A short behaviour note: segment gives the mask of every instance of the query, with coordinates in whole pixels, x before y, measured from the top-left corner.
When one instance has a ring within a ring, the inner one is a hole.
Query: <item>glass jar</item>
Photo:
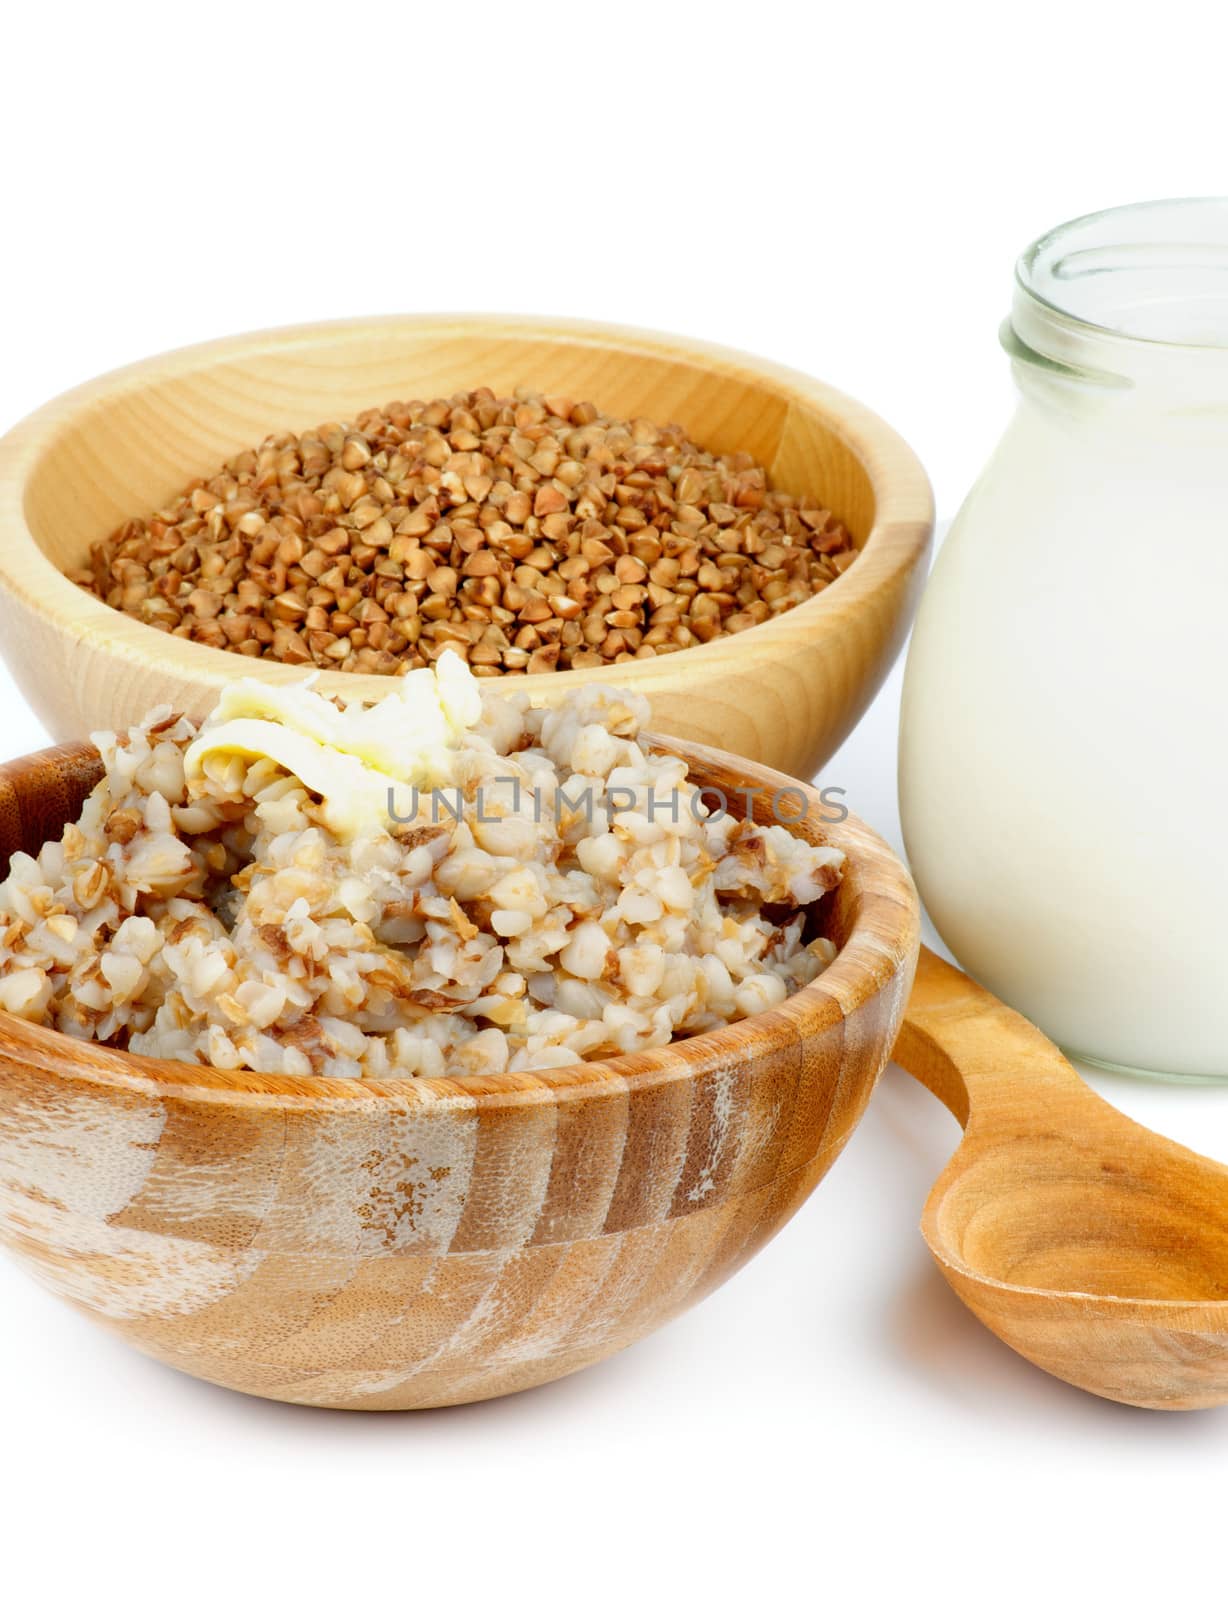
[[[1012,314],[1002,333],[1021,396],[1014,419],[946,539],[922,604],[908,659],[901,732],[901,804],[907,849],[924,901],[941,936],[964,967],[1078,1058],[1127,1070],[1199,1079],[1228,1077],[1228,296],[1228,199],[1131,206],[1072,221],[1040,239],[1018,262]]]

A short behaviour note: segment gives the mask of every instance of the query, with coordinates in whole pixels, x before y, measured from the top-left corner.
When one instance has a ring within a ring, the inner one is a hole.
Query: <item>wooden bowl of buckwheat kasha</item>
[[[464,804],[423,825],[434,788],[405,824],[358,827],[341,742],[326,773],[303,726],[369,752],[392,710],[399,749],[430,714],[429,672],[409,678],[406,701],[344,712],[302,690],[279,701],[261,684],[229,689],[205,725],[155,707],[133,728],[0,765],[0,1243],[50,1290],[138,1349],[203,1380],[282,1401],[351,1409],[414,1409],[483,1400],[558,1379],[626,1348],[714,1290],[772,1238],[819,1183],[855,1128],[898,1033],[918,952],[918,905],[905,868],[866,826],[828,810],[819,791],[736,757],[652,734],[642,697],[588,687],[558,710],[474,689],[462,666],[441,667],[456,734],[432,750]],[[620,789],[628,806],[579,805]]]
[[[401,316],[259,332],[170,353],[104,376],[42,407],[0,443],[0,646],[22,690],[54,736],[72,738],[130,725],[153,703],[203,715],[227,683],[248,675],[283,684],[319,672],[321,688],[348,701],[377,701],[407,672],[457,652],[478,675],[551,706],[584,681],[626,682],[653,702],[654,725],[809,778],[855,726],[901,646],[919,593],[933,524],[930,487],[912,451],[872,412],[814,379],[750,356],[678,338],[592,324],[484,316]]]

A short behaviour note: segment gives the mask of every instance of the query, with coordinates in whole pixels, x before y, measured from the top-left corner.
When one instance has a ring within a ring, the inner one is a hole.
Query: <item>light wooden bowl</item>
[[[819,794],[794,787],[795,831],[843,847],[849,868],[821,923],[842,951],[822,977],[772,1012],[668,1047],[610,1061],[520,1075],[381,1082],[281,1078],[142,1060],[0,1014],[0,1239],[43,1284],[136,1346],[179,1369],[237,1390],[300,1403],[355,1409],[413,1409],[478,1400],[549,1382],[623,1349],[714,1289],[768,1241],[817,1185],[848,1139],[889,1056],[911,987],[918,946],[917,899],[903,866],[862,823],[824,824]],[[0,873],[12,851],[60,834],[101,772],[91,747],[64,747],[0,767]],[[771,793],[784,809],[780,775],[676,741],[663,741],[687,757],[693,778],[726,791],[757,786],[756,816],[771,821]]]
[[[0,442],[0,646],[24,694],[57,739],[128,726],[157,702],[197,715],[208,710],[225,682],[246,673],[286,682],[308,670],[259,661],[166,636],[88,596],[61,574],[125,519],[157,508],[189,481],[278,428],[298,429],[397,398],[432,397],[485,383],[504,393],[521,382],[593,400],[613,413],[679,422],[710,449],[752,451],[785,490],[814,492],[846,522],[863,551],[851,570],[823,593],[768,624],[657,661],[532,678],[527,683],[538,703],[555,703],[570,688],[594,678],[631,682],[655,702],[655,728],[725,748],[801,776],[812,776],[857,723],[902,645],[918,598],[932,529],[932,499],[924,472],[907,446],[876,415],[820,382],[746,355],[659,335],[579,323],[484,317],[396,317],[255,333],[164,355],[95,380],[43,407]],[[327,692],[370,701],[390,691],[395,679],[328,672],[321,685]]]

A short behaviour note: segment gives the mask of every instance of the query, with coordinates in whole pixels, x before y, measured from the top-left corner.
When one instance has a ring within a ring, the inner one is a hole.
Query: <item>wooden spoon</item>
[[[930,1194],[921,1220],[925,1241],[957,1295],[991,1331],[1036,1365],[1077,1387],[1137,1407],[1190,1410],[1228,1403],[1228,1169],[1136,1124],[1095,1094],[1039,1030],[925,948],[894,1059],[942,1100],[966,1129],[961,1145]]]

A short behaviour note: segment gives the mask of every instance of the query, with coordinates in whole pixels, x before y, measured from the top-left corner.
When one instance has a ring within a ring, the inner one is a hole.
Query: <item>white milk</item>
[[[923,898],[943,938],[968,970],[1073,1053],[1138,1070],[1228,1077],[1228,348],[1228,253],[1182,257],[1176,282],[1161,256],[1136,269],[1129,231],[1190,206],[1131,208],[1059,230],[1023,260],[1013,325],[1028,345],[1013,347],[1022,394],[1019,412],[949,535],[926,593],[909,656],[901,736],[901,797],[907,849]],[[1126,267],[1101,259],[1083,280],[1069,236],[1092,225],[1125,227]],[[1111,333],[1060,313],[1065,292],[1085,319],[1101,295]],[[1228,204],[1198,214],[1196,232],[1228,227]],[[1078,364],[1075,373],[1055,371],[1044,357]],[[1192,344],[1167,345],[1177,327]],[[1165,225],[1191,227],[1176,214]]]

